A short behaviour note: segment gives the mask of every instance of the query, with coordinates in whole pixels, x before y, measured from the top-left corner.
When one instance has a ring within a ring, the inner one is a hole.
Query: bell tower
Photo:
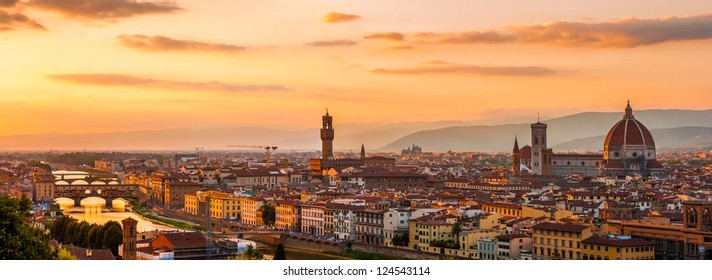
[[[325,114],[322,118],[322,127],[320,131],[322,143],[322,160],[333,159],[333,141],[334,137],[333,120],[329,114],[327,109]]]
[[[514,146],[512,154],[512,160],[513,176],[520,176],[521,174],[521,160],[520,149],[518,144],[518,140],[515,134],[515,139]]]
[[[122,220],[121,222],[123,226],[123,235],[122,233],[123,241],[123,260],[136,260],[136,250],[137,232],[136,230],[138,221],[129,217],[129,218]]]
[[[538,119],[538,122],[531,125],[532,141],[532,170],[535,175],[545,175],[543,169],[545,162],[544,158],[544,154],[547,150],[547,124],[541,123]]]

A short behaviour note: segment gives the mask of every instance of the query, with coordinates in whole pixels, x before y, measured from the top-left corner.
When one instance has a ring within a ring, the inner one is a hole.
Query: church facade
[[[558,176],[562,177],[577,175],[587,177],[605,176],[612,177],[619,177],[641,175],[645,177],[658,175],[662,173],[663,167],[656,159],[654,139],[648,129],[639,121],[634,118],[629,102],[623,118],[610,129],[605,141],[603,154],[557,154],[547,147],[547,125],[540,122],[531,125],[532,137],[532,145],[519,148],[516,136],[513,152],[513,172],[516,177],[524,174],[546,176]]]

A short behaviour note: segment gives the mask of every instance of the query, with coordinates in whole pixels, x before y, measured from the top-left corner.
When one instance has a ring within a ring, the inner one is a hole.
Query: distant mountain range
[[[254,127],[194,130],[188,129],[72,134],[59,134],[0,136],[0,150],[7,150],[181,150],[190,151],[194,146],[212,150],[227,150],[226,145],[271,145],[280,147],[277,151],[300,150],[321,150],[318,127],[306,130],[289,130]],[[432,122],[418,122],[355,124],[335,124],[335,149],[358,151],[363,143],[368,151],[399,151],[414,144],[422,147],[427,151],[464,151],[505,152],[511,150],[515,134],[518,135],[520,146],[530,143],[530,123],[491,125],[479,125],[481,121],[436,121]],[[635,116],[651,130],[660,148],[693,148],[710,145],[712,110],[697,111],[689,110],[644,110],[634,112]],[[610,113],[583,113],[542,121],[548,124],[549,146],[559,150],[602,150],[603,140],[609,129],[623,116],[622,112]],[[522,120],[519,116],[510,120]]]
[[[530,124],[511,124],[491,126],[462,126],[422,131],[407,135],[383,147],[386,151],[397,151],[413,144],[418,145],[429,151],[480,151],[487,152],[508,151],[512,149],[515,133],[518,137],[520,146],[531,144],[531,137]],[[614,124],[622,118],[623,112],[609,113],[588,112],[542,121],[548,125],[548,145],[554,148],[601,150],[603,145],[603,139]],[[675,148],[687,148],[698,147],[704,137],[691,139],[687,135],[694,137],[701,135],[705,135],[705,131],[691,132],[712,126],[712,110],[697,111],[691,110],[643,110],[634,112],[635,117],[651,130],[671,128],[681,128],[677,130],[663,130],[656,132],[665,137],[657,145],[668,145]],[[670,143],[665,141],[670,134]],[[590,139],[590,137],[602,137],[597,139]],[[673,141],[673,138],[677,139],[685,141]]]
[[[712,147],[712,128],[708,127],[678,127],[680,128],[658,129],[652,129],[651,132],[655,141],[657,149],[688,149],[704,147]],[[601,136],[591,137],[570,141],[556,145],[552,149],[559,150],[582,150],[593,151],[602,150],[606,135]]]

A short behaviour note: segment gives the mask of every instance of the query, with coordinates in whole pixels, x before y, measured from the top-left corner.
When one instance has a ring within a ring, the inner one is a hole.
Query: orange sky
[[[437,1],[433,0],[359,1],[231,0],[152,2],[89,0],[56,1],[44,0],[5,0],[0,2],[0,135],[121,131],[173,128],[206,128],[258,126],[300,129],[319,127],[320,116],[326,107],[343,123],[502,119],[529,116],[553,117],[584,111],[621,111],[629,98],[637,110],[657,108],[712,109],[712,1],[554,1]]]

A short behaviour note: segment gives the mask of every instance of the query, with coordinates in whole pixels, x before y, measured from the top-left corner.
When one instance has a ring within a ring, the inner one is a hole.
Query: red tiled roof
[[[600,236],[593,236],[582,241],[582,243],[589,244],[602,245],[618,247],[629,247],[646,246],[650,246],[654,244],[651,242],[639,239],[624,239],[612,238]]]

